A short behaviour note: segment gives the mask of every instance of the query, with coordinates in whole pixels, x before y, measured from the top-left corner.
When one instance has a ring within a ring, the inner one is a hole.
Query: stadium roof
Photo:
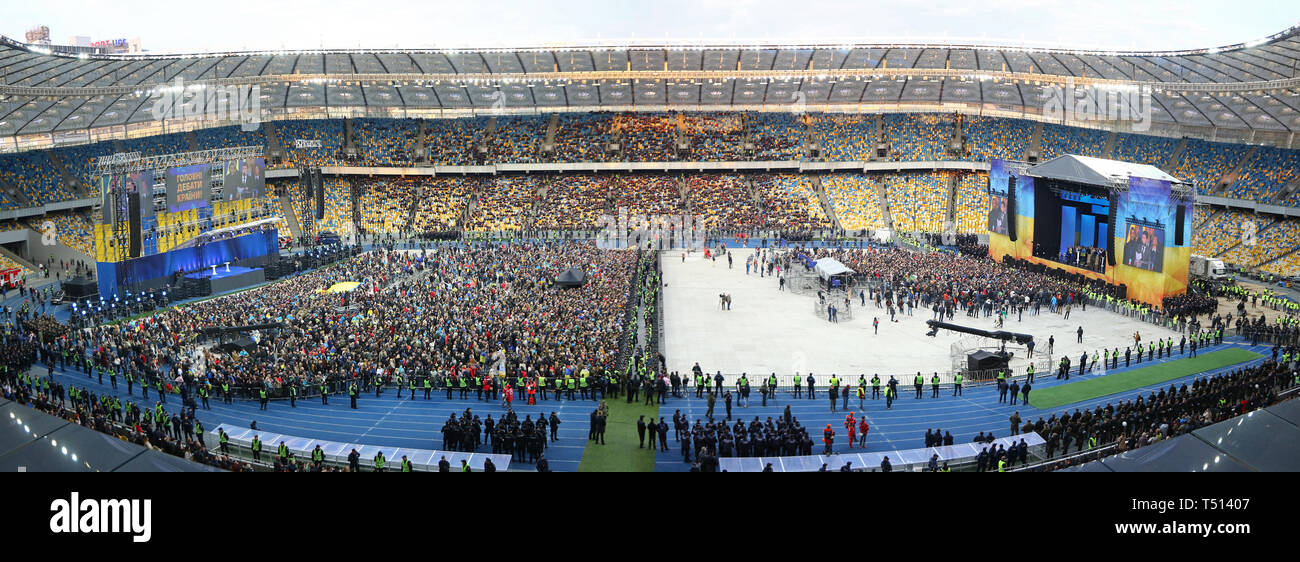
[[[1174,51],[1102,51],[935,44],[755,44],[751,45],[639,44],[492,49],[326,50],[236,52],[177,55],[70,55],[0,37],[0,136],[62,133],[153,122],[151,96],[182,78],[188,86],[258,85],[262,109],[280,118],[290,114],[455,116],[480,111],[781,109],[804,104],[810,111],[961,110],[1040,116],[1054,89],[1093,86],[1111,91],[1152,90],[1152,120],[1156,125],[1286,133],[1300,129],[1300,27],[1293,27],[1262,40],[1215,48]]]
[[[1300,400],[1293,399],[1197,430],[1192,433],[1063,470],[1074,472],[1246,472],[1292,472],[1300,470],[1300,451],[1293,446],[1300,437]]]

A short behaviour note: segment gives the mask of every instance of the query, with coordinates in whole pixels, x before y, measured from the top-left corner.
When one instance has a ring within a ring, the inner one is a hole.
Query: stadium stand
[[[491,161],[498,163],[535,163],[541,161],[541,148],[546,134],[548,118],[539,116],[498,116],[494,137],[490,146]]]
[[[806,130],[805,122],[801,117],[788,113],[770,113],[763,112],[750,114],[749,125],[755,147],[753,160],[770,160],[783,161],[798,160],[802,158],[803,141]]]
[[[473,215],[468,226],[472,231],[515,231],[524,228],[527,218],[526,214],[530,209],[541,180],[538,176],[518,175],[520,176],[497,176],[484,186],[483,190],[479,192]]]
[[[0,179],[8,183],[21,192],[31,203],[23,205],[22,200],[12,197],[6,197],[9,201],[8,206],[20,206],[37,205],[70,199],[73,195],[62,188],[62,177],[56,171],[46,151],[26,151],[17,153],[0,155]]]
[[[355,232],[351,214],[351,200],[350,191],[352,182],[357,180],[331,176],[324,176],[325,195],[324,200],[324,218],[319,221],[319,231],[331,231],[342,236]]]
[[[858,160],[868,160],[874,148],[874,125],[869,116],[857,115],[826,114],[809,116],[813,121],[812,140],[820,144],[822,151],[821,160],[835,161]]]
[[[740,113],[702,113],[698,114],[678,114],[683,116],[685,134],[690,138],[690,159],[704,161],[734,161],[743,160],[742,151],[742,143],[745,131],[744,120]]]
[[[1017,160],[1023,160],[1026,148],[1032,136],[1034,127],[1033,122],[1017,119],[1011,119],[976,116],[964,116],[963,132],[966,141],[966,149],[972,158],[979,161],[987,161],[994,158]]]
[[[689,191],[687,199],[690,211],[702,217],[706,228],[731,231],[752,229],[765,227],[766,223],[758,203],[747,187],[748,179],[742,176],[727,174],[700,174],[686,176],[686,184]]]
[[[1208,194],[1213,192],[1221,178],[1237,164],[1249,149],[1243,146],[1212,142],[1189,138],[1179,162],[1172,166],[1171,174],[1185,181],[1194,181],[1200,193]]]
[[[599,161],[605,158],[605,143],[610,140],[608,131],[612,120],[612,115],[604,113],[585,113],[581,114],[562,114],[559,119],[555,137],[555,162],[578,162]]]
[[[1209,257],[1218,256],[1234,244],[1241,242],[1241,224],[1247,220],[1258,220],[1251,214],[1240,211],[1228,209],[1223,209],[1212,215],[1203,223],[1193,229],[1193,253]]]
[[[951,175],[932,173],[908,173],[887,176],[884,180],[887,190],[895,229],[925,232],[941,232],[948,204],[948,185]]]
[[[897,161],[936,161],[950,159],[945,148],[953,135],[955,119],[951,114],[887,114],[882,117],[883,127],[890,146],[890,159]]]
[[[646,175],[629,174],[614,177],[612,189],[615,199],[614,213],[621,208],[626,208],[629,215],[641,214],[646,215],[663,215],[680,214],[683,210],[681,206],[681,196],[678,178],[664,175]]]
[[[767,220],[766,228],[781,230],[804,230],[828,228],[832,225],[812,187],[812,177],[795,174],[766,174],[753,177],[753,184],[763,202],[764,215]]]
[[[245,131],[239,126],[230,126],[205,129],[199,129],[194,132],[199,149],[215,149],[242,146],[260,146],[265,147],[267,142],[263,128],[259,126],[255,131]]]
[[[361,183],[361,199],[360,206],[362,217],[362,228],[368,233],[375,233],[396,235],[406,232],[410,218],[415,190],[419,180],[407,178],[380,178],[371,181],[353,180]]]
[[[441,120],[424,120],[426,145],[429,155],[430,162],[442,165],[470,165],[476,163],[473,147],[475,141],[484,130],[489,118],[481,117]]]
[[[1046,160],[1065,154],[1070,154],[1094,157],[1101,157],[1108,135],[1106,131],[1058,125],[1045,122],[1043,126],[1040,157],[1040,161]]]
[[[966,234],[983,233],[987,231],[989,202],[988,195],[988,175],[984,173],[960,174],[959,181],[956,192],[956,226],[958,233]]]
[[[333,166],[342,164],[343,125],[341,120],[333,119],[323,120],[293,120],[276,122],[278,137],[286,152],[288,158],[277,168]],[[296,148],[296,140],[320,141],[320,148],[312,147]]]
[[[1280,189],[1300,176],[1300,150],[1291,150],[1260,146],[1243,169],[1237,180],[1226,188],[1223,196],[1262,202],[1271,201]]]
[[[451,229],[462,224],[467,204],[472,194],[484,191],[487,180],[479,177],[441,176],[423,181],[423,185],[419,186],[419,194],[416,204],[417,211],[413,218],[412,229],[416,232],[438,231]]]
[[[412,120],[400,119],[356,119],[354,125],[362,159],[366,165],[381,166],[411,166],[418,136],[418,123]]]
[[[134,138],[122,142],[127,152],[139,152],[144,156],[151,156],[192,151],[192,147],[186,139],[186,133],[181,132]],[[304,123],[313,123],[311,120]]]
[[[839,217],[842,227],[850,230],[883,228],[884,224],[874,182],[863,174],[835,174],[822,176],[822,182],[827,194],[831,198],[836,215]]]
[[[1120,132],[1117,136],[1111,159],[1150,165],[1163,169],[1167,164],[1173,153],[1179,143],[1179,139],[1146,135],[1126,134]]]
[[[88,256],[94,256],[93,242],[94,238],[89,218],[86,213],[69,212],[51,214],[46,217],[54,223],[57,235],[57,241]],[[41,221],[34,221],[34,230],[40,232]]]
[[[63,164],[68,168],[71,175],[79,180],[93,192],[98,189],[100,178],[95,173],[95,162],[99,157],[111,155],[114,151],[111,142],[99,142],[56,149]]]
[[[599,216],[609,212],[607,206],[609,199],[611,177],[594,175],[561,175],[546,177],[540,182],[546,194],[538,198],[538,210],[534,227],[540,229],[557,229],[562,230],[599,228]]]
[[[1226,263],[1237,264],[1246,268],[1251,268],[1272,259],[1297,247],[1300,243],[1300,223],[1295,220],[1283,220],[1270,223],[1264,216],[1253,217],[1259,225],[1254,245],[1240,243],[1230,249],[1221,256]]]
[[[610,124],[610,133],[621,140],[623,159],[627,161],[638,161],[661,162],[678,160],[675,145],[678,132],[685,122],[685,117],[681,114],[639,113],[624,113],[615,117]]]

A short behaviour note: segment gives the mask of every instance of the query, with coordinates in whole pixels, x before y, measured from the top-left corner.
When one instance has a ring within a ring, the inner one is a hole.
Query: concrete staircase
[[[1289,182],[1272,195],[1266,198],[1264,202],[1280,205],[1289,198],[1300,190],[1300,178],[1295,178]]]
[[[1270,221],[1270,222],[1256,231],[1255,240],[1258,241],[1261,236],[1270,229],[1281,223],[1281,221]],[[1243,244],[1238,236],[1238,241],[1228,246],[1216,253],[1213,257],[1224,256]],[[1250,265],[1248,264],[1238,264],[1241,265]]]
[[[956,226],[957,198],[957,192],[960,181],[958,174],[952,174],[948,186],[948,202],[943,225],[946,231],[950,225],[955,233]]]
[[[880,207],[882,215],[882,222],[885,227],[891,231],[895,230],[891,212],[887,189],[882,178],[875,178],[873,182]]]
[[[33,271],[39,271],[39,267],[33,262],[2,246],[0,246],[0,255],[4,256],[19,264],[21,266]]]
[[[814,192],[817,196],[822,209],[835,228],[842,230],[843,226],[836,212],[832,201],[826,192],[819,176],[812,176],[811,182]]]
[[[879,159],[877,147],[882,143],[886,143],[887,148],[886,152],[887,156],[891,152],[892,144],[889,139],[886,138],[882,115],[878,114],[873,116],[873,126],[872,143],[869,152],[868,160],[875,160]]]
[[[52,164],[61,176],[64,189],[78,197],[84,196],[85,187],[80,180],[80,179],[73,175],[69,167],[65,165],[61,157],[57,151],[51,151],[47,153]]]
[[[558,126],[559,115],[553,112],[548,119],[546,133],[542,144],[541,149],[543,155],[550,155],[554,153],[555,147],[554,143],[556,135],[558,131]]]
[[[417,209],[423,199],[423,192],[426,185],[422,182],[418,182],[417,181],[404,227],[409,232],[414,226],[414,222]]]
[[[287,153],[279,137],[277,129],[273,121],[269,121],[262,124],[264,129],[267,142],[267,156],[272,157],[287,158]]]
[[[1300,252],[1300,246],[1297,247],[1259,263],[1253,265],[1252,268],[1258,268],[1280,260],[1298,252]]]
[[[1181,160],[1182,156],[1185,151],[1188,144],[1188,137],[1182,137],[1167,161],[1163,163],[1165,169],[1169,171],[1173,170]]]
[[[424,119],[417,119],[417,135],[413,154],[408,155],[410,160],[418,165],[425,165],[429,162],[426,140],[426,136],[425,123]]]
[[[1030,161],[1032,157],[1039,158],[1041,154],[1042,139],[1043,133],[1043,122],[1035,122],[1033,132],[1030,141],[1027,145],[1023,160]]]
[[[1109,132],[1101,154],[1101,158],[1108,159],[1112,159],[1113,152],[1117,141],[1117,133],[1113,130]]]
[[[1212,187],[1210,192],[1215,194],[1223,192],[1226,188],[1239,179],[1241,173],[1252,160],[1258,151],[1259,145],[1252,146],[1247,154],[1217,181],[1216,185]]]
[[[277,200],[282,212],[285,216],[287,225],[295,240],[302,236],[303,232],[297,216],[296,208],[289,193],[287,191],[278,195]]]

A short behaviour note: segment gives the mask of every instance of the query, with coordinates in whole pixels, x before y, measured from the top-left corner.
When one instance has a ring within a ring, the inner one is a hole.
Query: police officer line
[[[766,465],[771,462],[774,472],[814,472],[820,470],[823,463],[827,465],[827,470],[837,471],[846,463],[851,463],[851,470],[879,472],[883,458],[888,457],[893,471],[916,471],[925,470],[933,455],[938,455],[938,463],[948,463],[949,468],[977,462],[981,449],[1001,447],[1009,448],[1023,440],[1030,451],[1039,456],[1047,443],[1037,432],[1031,432],[1008,437],[994,439],[992,443],[962,443],[946,446],[892,451],[782,457],[729,457],[719,458],[719,469],[731,472],[762,472]]]
[[[1028,377],[1027,368],[1010,367],[1012,368],[969,372],[965,371],[960,372],[962,389],[996,384],[998,372],[1003,371],[1006,381],[1023,380]],[[722,392],[729,391],[735,396],[739,391],[738,383],[743,373],[750,384],[750,400],[761,400],[760,383],[768,384],[772,374],[722,372],[723,377]],[[900,398],[909,392],[914,394],[917,371],[907,372],[874,372],[869,374],[879,375],[879,391],[882,397],[888,385],[890,374],[896,378]],[[799,383],[801,399],[807,399],[809,388],[809,373],[784,375],[780,374],[775,375],[777,382],[776,391],[778,396],[793,397],[796,378]],[[920,372],[923,381],[922,390],[927,394],[932,392],[933,376],[937,373],[939,377],[940,392],[952,393],[957,380],[958,372],[929,370]],[[812,373],[815,381],[814,389],[821,400],[829,390],[832,373]],[[840,393],[848,384],[851,399],[855,399],[859,381],[855,373],[852,377],[841,375],[837,376]],[[1056,370],[1047,368],[1048,364],[1055,365],[1050,359],[1046,362],[1035,362],[1035,377],[1054,376]],[[682,392],[694,394],[696,390],[692,373],[682,375]],[[703,375],[707,378],[705,391],[718,387],[715,378],[719,371]],[[866,398],[871,398],[873,389],[872,377],[864,377]]]
[[[257,438],[261,445],[260,455],[262,462],[270,464],[278,454],[279,444],[283,442],[296,461],[311,463],[316,445],[321,447],[323,464],[345,467],[349,466],[348,457],[353,449],[359,453],[361,467],[373,469],[375,456],[383,451],[387,471],[399,471],[401,457],[405,455],[415,471],[437,471],[439,461],[445,456],[453,472],[460,472],[461,460],[465,460],[472,470],[480,471],[489,457],[498,471],[508,471],[512,455],[507,455],[394,447],[335,442],[280,434],[222,424],[203,435],[210,451],[218,453],[221,442],[219,430],[226,432],[227,445],[242,457],[252,459],[253,438]]]

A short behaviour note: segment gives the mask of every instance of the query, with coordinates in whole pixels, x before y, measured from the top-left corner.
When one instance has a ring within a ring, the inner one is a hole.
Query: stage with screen
[[[263,280],[261,266],[278,256],[277,221],[268,219],[274,207],[265,197],[265,160],[255,152],[235,148],[230,157],[207,162],[172,158],[170,166],[140,171],[110,171],[101,176],[102,212],[95,230],[95,252],[100,292],[106,299],[122,290],[137,291],[176,283],[181,279],[209,279],[213,288],[223,290]],[[222,271],[212,272],[212,266],[222,266]]]
[[[167,203],[169,212],[179,212],[208,205],[211,198],[210,191],[210,180],[211,166],[207,164],[194,165],[167,169],[166,174]]]
[[[996,260],[1011,257],[1123,286],[1130,298],[1157,305],[1163,298],[1186,291],[1194,195],[1194,191],[1153,166],[1070,155],[1064,155],[1033,166],[997,160],[990,162],[989,254]]]

